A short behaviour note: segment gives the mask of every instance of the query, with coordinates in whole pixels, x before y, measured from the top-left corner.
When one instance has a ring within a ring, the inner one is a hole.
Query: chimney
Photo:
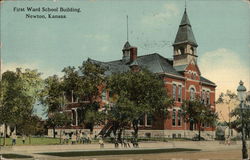
[[[130,47],[130,62],[132,62],[136,60],[137,56],[137,47]]]

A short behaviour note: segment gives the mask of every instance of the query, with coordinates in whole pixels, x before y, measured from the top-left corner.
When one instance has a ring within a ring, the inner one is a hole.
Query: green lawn
[[[31,142],[30,144],[29,139],[27,136],[25,143],[25,144],[22,143],[22,139],[20,136],[17,140],[17,144],[16,145],[48,145],[59,144],[60,142],[61,141],[57,138],[53,139],[55,138],[41,138],[33,137],[31,138]],[[6,139],[7,145],[12,145],[12,143],[11,138],[8,138]],[[0,145],[3,145],[3,138],[0,138]]]
[[[21,159],[34,158],[31,156],[17,154],[2,154],[3,159],[4,158],[13,159]]]
[[[70,157],[87,156],[91,156],[108,155],[116,155],[133,154],[145,154],[160,153],[177,152],[194,151],[198,152],[199,151],[201,150],[197,149],[179,148],[172,148],[168,149],[146,149],[122,150],[106,150],[100,151],[102,150],[94,151],[86,151],[62,152],[54,152],[38,153],[41,154],[53,156],[66,157]]]

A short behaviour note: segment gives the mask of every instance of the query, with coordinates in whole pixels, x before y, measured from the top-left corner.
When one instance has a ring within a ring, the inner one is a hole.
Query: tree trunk
[[[94,126],[92,123],[90,126],[90,133],[93,134],[93,130]]]
[[[8,124],[4,123],[4,136],[3,134],[4,137],[3,142],[3,146],[7,145],[6,144],[6,140],[7,130],[7,125]]]
[[[201,124],[199,122],[198,131],[198,139],[200,142],[201,138]]]
[[[138,129],[139,131],[138,124],[138,120],[134,120],[133,122],[134,136],[134,137],[137,141],[138,137]]]
[[[113,126],[112,129],[114,136],[115,138],[116,136],[117,130],[118,128],[115,122],[113,122]]]
[[[60,145],[62,142],[62,129],[60,129]]]
[[[121,143],[122,141],[122,137],[121,137],[123,129],[121,128],[120,127],[118,134],[118,139]]]
[[[29,144],[31,144],[31,135],[29,135]]]
[[[55,131],[55,127],[53,127],[53,138],[56,138]]]

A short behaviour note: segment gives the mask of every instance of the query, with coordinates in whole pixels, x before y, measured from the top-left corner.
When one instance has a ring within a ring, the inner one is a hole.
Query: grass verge
[[[28,145],[49,145],[60,144],[60,140],[59,138],[55,138],[41,137],[31,137],[29,140],[29,137],[27,137],[24,144],[23,144],[22,139],[21,137],[18,137],[16,143],[16,145],[20,146],[21,145],[25,145],[23,146]],[[6,144],[7,146],[11,146],[12,145],[12,141],[11,138],[6,138]],[[0,145],[4,144],[3,143],[3,138],[0,138]]]
[[[196,149],[180,148],[172,148],[168,149],[144,149],[126,150],[107,150],[89,151],[83,151],[59,152],[54,152],[38,153],[40,154],[53,156],[66,157],[70,157],[87,156],[91,156],[108,155],[116,155],[133,154],[144,154],[161,153],[175,152],[192,151],[200,151],[200,149]]]
[[[3,159],[4,158],[11,159],[19,159],[26,158],[24,159],[29,158],[34,158],[31,156],[16,154],[2,154]]]

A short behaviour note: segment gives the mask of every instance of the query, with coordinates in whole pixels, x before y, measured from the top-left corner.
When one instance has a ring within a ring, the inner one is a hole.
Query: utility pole
[[[128,29],[129,31],[128,24],[128,15],[126,16],[127,20],[126,18],[127,22],[126,20],[127,24],[127,41],[129,41],[129,33]]]
[[[229,118],[229,122],[228,127],[229,125],[228,135],[230,138],[231,134],[231,123],[230,110],[230,106],[228,106],[228,110],[229,114],[228,113]]]

